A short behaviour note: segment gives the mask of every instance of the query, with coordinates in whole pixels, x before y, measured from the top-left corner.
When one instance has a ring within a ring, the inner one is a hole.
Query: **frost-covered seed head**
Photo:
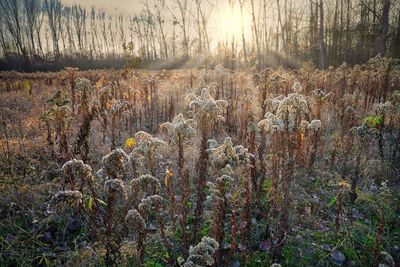
[[[357,136],[360,141],[368,141],[373,135],[377,133],[377,131],[375,128],[371,128],[367,126],[369,125],[363,124],[362,125],[355,127],[354,127],[350,130]]]
[[[88,79],[84,78],[77,78],[76,81],[76,89],[77,93],[81,94],[81,95],[85,93],[86,94],[88,94],[95,90],[95,86],[92,86],[91,82]]]
[[[321,128],[321,121],[319,120],[312,120],[308,127],[311,131],[316,132]]]
[[[294,92],[299,93],[302,91],[302,87],[300,83],[299,82],[295,82],[292,88]]]
[[[148,174],[144,175],[143,175],[136,179],[133,179],[130,183],[131,190],[136,193],[147,193],[154,194],[160,191],[161,187],[160,183],[157,179],[152,176]]]
[[[50,213],[54,211],[52,210],[58,206],[58,205],[63,204],[63,203],[73,207],[73,206],[77,206],[82,203],[83,194],[79,191],[66,190],[64,191],[60,191],[54,195],[51,199],[47,209],[49,214]]]
[[[110,153],[108,155],[104,156],[102,160],[103,168],[108,177],[112,179],[123,179],[125,173],[124,168],[125,168],[125,164],[129,162],[129,158],[127,154],[120,148],[114,150]]]
[[[172,134],[172,138],[176,143],[178,138],[188,138],[195,135],[196,132],[194,128],[196,124],[194,120],[192,119],[185,119],[183,115],[180,113],[173,119],[172,123],[168,122],[161,124],[160,127],[162,129],[166,129],[171,136]]]
[[[213,99],[209,92],[205,87],[201,91],[200,95],[195,94],[191,94],[186,97],[190,101],[188,105],[189,110],[194,118],[206,120],[219,121],[224,121],[224,116],[220,116],[225,112],[228,105],[228,102],[224,100],[217,100]]]
[[[214,264],[214,255],[217,250],[219,246],[218,241],[217,243],[215,239],[208,237],[203,237],[200,243],[198,243],[195,247],[191,246],[189,250],[189,255],[186,261],[183,265],[184,267],[201,266],[210,266]]]
[[[211,152],[212,162],[211,160],[213,166],[218,169],[221,169],[225,167],[229,164],[230,165],[236,167],[240,164],[246,162],[248,159],[248,155],[247,150],[242,146],[234,146],[230,137],[227,137],[222,145],[214,148],[210,148],[209,151]]]
[[[267,112],[265,115],[265,119],[261,120],[258,124],[259,129],[263,129],[267,132],[272,134],[280,132],[284,130],[284,122],[274,114],[270,112]]]
[[[165,204],[164,201],[165,201],[164,198],[158,195],[151,195],[141,200],[141,202],[138,206],[138,207],[141,212],[145,212],[148,213],[154,208],[152,207],[160,208]],[[160,212],[161,212],[161,210],[157,210]],[[162,211],[166,212],[165,210]]]
[[[73,159],[64,164],[61,169],[63,173],[66,177],[71,177],[76,178],[73,176],[78,176],[82,179],[88,179],[92,178],[92,168],[87,164],[83,164],[85,163],[81,160]]]
[[[117,100],[112,106],[110,112],[114,114],[117,113],[119,113],[127,111],[130,109],[131,105],[128,101],[123,101]]]
[[[126,217],[125,218],[126,223],[128,224],[128,228],[131,229],[132,229],[140,233],[143,233],[146,228],[146,224],[144,220],[140,214],[136,209],[132,209],[134,210],[129,210]]]
[[[381,103],[377,104],[374,108],[375,113],[378,115],[383,115],[381,116],[387,115],[390,111],[392,107],[391,103],[388,101],[384,103]]]
[[[105,192],[109,195],[117,195],[126,197],[125,196],[125,188],[123,182],[119,179],[108,179],[110,180],[106,180],[104,184],[104,188]]]
[[[131,156],[137,155],[138,154],[145,155],[150,151],[154,151],[159,148],[167,147],[169,145],[168,144],[164,142],[164,141],[157,137],[154,137],[150,134],[143,131],[138,131],[135,135],[136,140],[138,140],[138,144],[136,148],[132,151]]]

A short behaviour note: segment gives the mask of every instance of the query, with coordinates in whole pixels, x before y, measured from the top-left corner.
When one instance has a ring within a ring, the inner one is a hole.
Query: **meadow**
[[[378,56],[364,64],[319,70],[309,62],[298,69],[230,70],[220,65],[197,69],[151,71],[130,69],[80,71],[71,67],[59,72],[39,73],[0,72],[0,266],[317,266],[399,266],[400,262],[400,159],[400,66],[396,60]]]

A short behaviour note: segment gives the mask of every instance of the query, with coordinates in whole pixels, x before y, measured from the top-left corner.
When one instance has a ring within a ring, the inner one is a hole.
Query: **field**
[[[0,72],[0,266],[7,266],[244,266],[338,266],[399,266],[400,262],[400,87],[400,69],[397,61],[377,56],[364,64],[319,70],[309,63],[296,70],[272,69],[240,71],[226,69],[220,65],[207,69],[147,71],[130,69],[81,71],[71,68],[51,73]]]

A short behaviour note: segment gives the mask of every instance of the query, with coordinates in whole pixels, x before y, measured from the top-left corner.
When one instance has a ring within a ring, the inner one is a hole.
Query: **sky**
[[[67,4],[72,4],[76,3],[88,8],[92,7],[93,6],[106,9],[107,10],[117,10],[119,14],[120,13],[122,12],[128,14],[133,12],[134,13],[140,12],[140,11],[142,7],[141,0],[62,0],[62,3]]]
[[[209,35],[212,39],[216,38],[220,40],[226,38],[230,39],[230,38],[234,32],[237,37],[241,32],[241,27],[240,10],[237,4],[234,9],[231,9],[228,4],[228,0],[221,0],[205,1],[203,0],[203,3],[211,3],[214,5],[211,12],[208,25]],[[72,4],[79,4],[87,8],[95,7],[104,9],[112,13],[130,15],[137,14],[141,12],[143,8],[143,0],[61,0],[63,4],[69,5]],[[251,29],[251,19],[248,10],[245,15],[245,29]],[[169,7],[176,8],[176,0],[166,0],[166,3]],[[189,4],[193,4],[194,0],[189,0]],[[249,30],[244,33],[249,37]],[[168,17],[170,11],[166,10]],[[189,31],[195,28],[190,27]],[[172,18],[168,19],[172,21]]]

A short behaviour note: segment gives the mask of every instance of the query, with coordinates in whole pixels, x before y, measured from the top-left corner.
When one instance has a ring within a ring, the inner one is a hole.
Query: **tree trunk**
[[[386,52],[386,47],[388,37],[389,25],[389,16],[390,4],[390,0],[384,0],[384,4],[382,14],[382,22],[381,35],[380,48],[380,52],[381,56],[385,56]]]

